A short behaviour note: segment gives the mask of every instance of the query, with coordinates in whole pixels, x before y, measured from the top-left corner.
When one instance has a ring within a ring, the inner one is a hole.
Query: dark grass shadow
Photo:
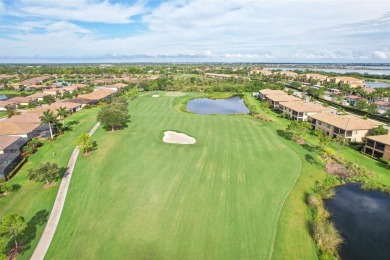
[[[62,179],[64,176],[65,178],[66,170],[67,172],[67,167],[61,167],[59,170],[59,176],[52,181],[58,181]]]
[[[92,142],[93,147],[92,147],[91,151],[93,151],[97,150],[98,146],[97,142],[95,141]]]
[[[287,140],[292,140],[292,134],[287,132],[283,130],[277,130],[277,134]]]
[[[376,161],[376,165],[377,165],[382,168],[386,169],[390,171],[390,167],[385,163],[380,161]]]
[[[320,164],[316,159],[316,158],[309,154],[306,154],[305,157],[306,161],[310,163],[311,164],[315,164],[319,165]]]
[[[40,210],[27,222],[27,226],[23,233],[17,236],[17,240],[21,246],[19,247],[18,252],[18,253],[22,255],[31,248],[31,242],[36,238],[37,230],[38,226],[42,226],[43,225],[48,221],[49,215],[49,211],[45,210]],[[15,244],[14,239],[11,239],[6,246],[6,252],[15,251]]]
[[[67,121],[66,126],[72,127],[71,126],[79,124],[81,122],[78,120],[73,120],[68,122]]]
[[[316,146],[312,146],[305,143],[305,144],[300,145],[306,150],[310,152],[317,152],[317,148]]]

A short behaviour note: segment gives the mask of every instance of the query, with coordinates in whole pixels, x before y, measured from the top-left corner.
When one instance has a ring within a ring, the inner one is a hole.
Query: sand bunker
[[[159,97],[161,96],[159,95],[155,95],[157,94],[151,96],[154,98]]]
[[[165,131],[164,134],[163,141],[167,143],[182,144],[194,144],[196,143],[196,139],[185,134],[172,131]]]

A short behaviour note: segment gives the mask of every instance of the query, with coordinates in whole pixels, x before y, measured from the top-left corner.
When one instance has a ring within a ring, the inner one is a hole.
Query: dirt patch
[[[332,162],[334,163],[330,163],[326,164],[326,169],[329,174],[343,176],[341,177],[346,177],[350,175],[350,171],[345,168],[347,167],[343,164],[337,163]]]
[[[172,131],[165,131],[164,134],[163,141],[167,143],[182,144],[194,144],[196,143],[196,139],[183,133],[180,133]]]
[[[13,260],[17,259],[18,254],[19,255],[23,248],[23,245],[20,244],[17,249],[15,246],[9,251],[7,258],[6,256],[6,259],[9,260]]]
[[[52,183],[46,184],[46,182],[43,188],[46,189],[50,188],[55,186],[57,184],[54,182],[50,182]]]
[[[293,140],[297,143],[303,145],[301,144],[305,144],[305,141],[301,139],[297,138],[292,138],[292,140]]]

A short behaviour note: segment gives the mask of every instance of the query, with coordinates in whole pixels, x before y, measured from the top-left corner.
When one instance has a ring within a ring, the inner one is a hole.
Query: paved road
[[[67,169],[61,182],[54,205],[51,212],[50,217],[44,231],[36,248],[31,258],[33,260],[39,260],[43,259],[49,247],[59,222],[65,201],[73,170],[80,150],[76,147],[73,152],[71,157],[68,163]],[[91,137],[98,127],[99,127],[100,123],[97,123],[91,130],[89,134]]]

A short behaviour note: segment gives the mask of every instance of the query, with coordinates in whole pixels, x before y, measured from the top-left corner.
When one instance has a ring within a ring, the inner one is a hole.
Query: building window
[[[374,147],[375,143],[375,141],[368,139],[367,138],[366,145],[367,146]]]
[[[365,150],[365,154],[367,154],[371,156],[373,151],[371,148],[366,147]]]
[[[376,141],[375,149],[382,151],[384,151],[385,147],[385,145],[381,143],[377,142]]]

